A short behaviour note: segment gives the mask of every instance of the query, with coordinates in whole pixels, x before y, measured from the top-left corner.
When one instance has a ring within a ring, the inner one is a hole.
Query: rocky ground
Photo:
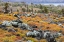
[[[64,17],[62,17],[60,16],[59,18],[58,15],[55,14],[37,14],[35,15],[35,14],[29,14],[27,15],[27,14],[17,14],[15,13],[14,15],[12,12],[11,14],[4,14],[2,13],[2,14],[0,14],[0,42],[47,42],[48,41],[48,42],[64,42]],[[38,33],[40,33],[38,30],[40,30],[45,33],[41,33],[40,35],[42,34],[43,36],[47,32],[47,33],[50,32],[50,34],[53,34],[51,36],[54,35],[54,33],[61,33],[61,35],[58,34],[57,37],[53,37],[54,38],[54,40],[56,40],[56,41],[51,41],[51,39],[49,38],[49,35],[48,38],[47,37],[44,38],[44,36],[42,38],[38,36],[36,36],[36,35],[39,35]],[[14,20],[18,20],[18,19],[23,22],[14,21]],[[29,33],[30,36],[28,37],[27,33]],[[18,22],[18,24],[17,25],[13,23],[15,23]],[[35,35],[35,37],[31,37]],[[31,32],[34,34],[32,35]],[[41,39],[38,39],[38,38],[41,38]],[[29,32],[30,30],[31,32]],[[4,22],[4,21],[6,21]],[[36,32],[34,33],[34,32]],[[35,34],[35,33],[37,33]],[[36,37],[38,37],[36,38]],[[50,41],[49,40],[50,39]],[[16,14],[16,15],[15,14]],[[3,25],[4,24],[4,25]],[[13,24],[14,24],[14,25]],[[34,31],[35,30],[35,31]],[[44,31],[45,31],[45,32]],[[30,34],[31,34],[31,35]],[[58,35],[59,35],[59,36]]]

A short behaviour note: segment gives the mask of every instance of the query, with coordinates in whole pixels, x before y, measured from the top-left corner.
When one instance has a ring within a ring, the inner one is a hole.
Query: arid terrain
[[[0,42],[64,42],[64,6],[58,5],[59,6],[50,5],[46,5],[36,4],[30,3],[32,4],[27,4],[23,2],[21,3],[19,3],[15,2],[17,3],[6,2],[2,2],[0,6]]]

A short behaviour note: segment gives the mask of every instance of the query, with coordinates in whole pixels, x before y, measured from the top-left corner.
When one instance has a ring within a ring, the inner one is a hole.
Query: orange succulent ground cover
[[[10,16],[5,14],[6,15],[0,15],[0,19],[1,21],[4,20],[10,20],[8,21],[16,19],[18,18],[14,17],[12,16],[14,15]]]
[[[48,24],[50,23],[43,21],[47,19],[47,16],[46,18],[44,17],[44,18],[37,16],[33,18],[34,17],[28,17],[22,16],[20,17],[23,22],[29,24],[27,25],[32,25],[30,26],[34,25],[38,26],[38,29],[45,30],[58,31],[62,30],[62,33],[64,33],[64,28],[61,27],[55,24]],[[29,31],[27,30],[21,30],[17,28],[15,28],[19,31],[15,33],[11,32],[9,32],[5,30],[0,29],[0,42],[6,42],[6,41],[10,42],[14,42],[18,40],[23,40],[24,36],[26,40],[33,40],[31,41],[35,42],[39,41],[34,38],[28,37],[30,38],[26,37],[26,35],[25,34]],[[0,21],[9,20],[10,21],[16,19],[18,19],[12,15],[8,16],[10,15],[0,15]],[[56,40],[62,39],[60,40],[63,42],[64,42],[64,37],[61,37]],[[46,42],[46,40],[45,39],[41,39],[40,42]],[[16,36],[18,34],[21,36]],[[45,15],[41,15],[43,16]]]

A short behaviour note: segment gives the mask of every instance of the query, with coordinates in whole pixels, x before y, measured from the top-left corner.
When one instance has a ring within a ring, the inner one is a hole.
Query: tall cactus
[[[4,9],[6,14],[7,13],[8,13],[9,2],[8,4],[6,1]]]

